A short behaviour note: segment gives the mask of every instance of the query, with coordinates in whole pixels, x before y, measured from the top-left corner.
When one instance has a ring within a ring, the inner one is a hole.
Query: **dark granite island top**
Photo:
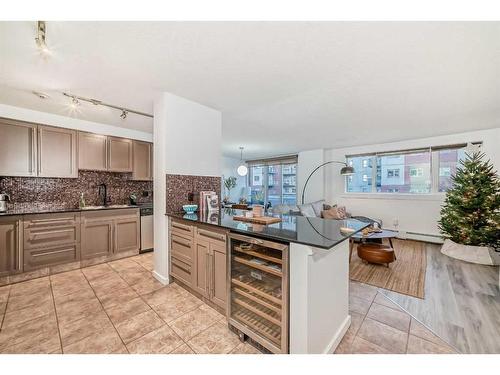
[[[242,210],[224,209],[219,212],[204,215],[179,213],[167,213],[167,216],[196,223],[212,225],[228,229],[235,232],[261,238],[302,244],[325,249],[329,249],[342,242],[369,225],[369,224],[354,219],[338,220],[332,220],[313,217],[307,217],[291,215],[273,215],[282,218],[282,222],[268,225],[263,225],[250,223],[234,220],[233,216],[242,214]],[[347,227],[355,230],[349,234],[341,234],[340,227]]]

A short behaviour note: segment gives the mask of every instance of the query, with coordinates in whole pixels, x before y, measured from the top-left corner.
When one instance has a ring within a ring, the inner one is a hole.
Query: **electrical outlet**
[[[396,218],[394,218],[393,221],[393,226],[396,227],[399,225],[399,220]]]

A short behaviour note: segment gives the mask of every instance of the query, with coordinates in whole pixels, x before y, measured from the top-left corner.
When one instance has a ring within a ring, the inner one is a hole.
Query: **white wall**
[[[384,228],[394,228],[393,223],[395,218],[400,223],[397,230],[439,236],[437,225],[441,205],[445,194],[432,194],[419,196],[407,195],[393,195],[345,193],[345,177],[341,176],[337,167],[327,167],[325,174],[325,190],[327,201],[346,206],[349,212],[355,215],[360,215],[382,219]],[[460,143],[483,141],[482,150],[492,162],[498,171],[500,167],[500,128],[487,130],[406,141],[329,150],[325,150],[325,160],[345,160],[345,155],[410,149],[414,148],[455,144]]]
[[[238,202],[243,195],[246,199],[246,194],[247,180],[248,176],[239,176],[237,172],[237,168],[241,163],[240,159],[236,158],[222,157],[222,177],[227,178],[233,176],[237,178],[237,184],[235,188],[231,190],[230,199],[233,202]],[[227,192],[222,181],[222,199],[225,197]]]
[[[299,152],[298,156],[297,177],[297,200],[298,204],[301,204],[301,200],[302,190],[307,179],[311,172],[325,161],[324,156],[324,149],[317,149],[319,150],[314,150]],[[307,188],[305,194],[305,203],[308,203],[323,199],[325,198],[324,181],[325,166],[316,171],[307,184]]]
[[[128,138],[150,142],[154,139],[152,134],[136,130],[83,120],[71,117],[64,116],[8,105],[0,104],[0,117],[35,123],[84,131],[100,134]]]
[[[155,234],[154,243],[155,247],[154,258],[155,267],[154,274],[157,279],[164,283],[169,283],[168,272],[169,266],[168,231],[167,219],[165,215],[166,205],[166,174],[177,174],[207,176],[221,176],[221,139],[222,129],[220,112],[189,100],[167,93],[161,93],[155,98],[154,107],[154,124],[153,128],[154,136],[154,226]]]

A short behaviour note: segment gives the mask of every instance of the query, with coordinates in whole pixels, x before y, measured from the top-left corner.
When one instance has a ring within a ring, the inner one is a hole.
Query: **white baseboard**
[[[420,233],[410,232],[400,231],[397,237],[397,238],[402,239],[407,239],[420,241],[439,244],[443,244],[444,241],[442,237],[435,235],[424,234]]]
[[[159,274],[155,271],[153,271],[152,274],[154,278],[158,280],[158,281],[164,285],[168,285],[170,283],[170,279]]]
[[[349,328],[351,324],[351,317],[352,316],[348,315],[328,345],[323,353],[326,354],[332,354],[336,349]]]

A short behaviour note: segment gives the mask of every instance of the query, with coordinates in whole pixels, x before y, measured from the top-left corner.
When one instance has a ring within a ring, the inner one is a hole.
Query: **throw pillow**
[[[321,211],[323,210],[323,206],[325,202],[325,200],[321,200],[311,203],[312,206],[316,217],[321,217]]]
[[[303,216],[308,217],[316,217],[313,207],[311,204],[303,204],[305,205],[300,205],[298,206],[300,211]]]
[[[323,218],[328,219],[335,219],[339,220],[344,219],[346,218],[345,207],[333,207],[328,210],[323,210],[321,214]]]

